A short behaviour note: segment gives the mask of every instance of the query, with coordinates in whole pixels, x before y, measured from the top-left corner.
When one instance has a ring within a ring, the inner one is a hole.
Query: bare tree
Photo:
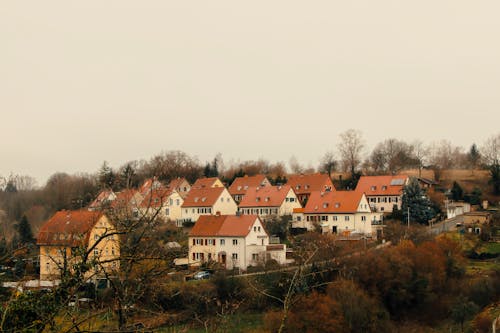
[[[331,178],[331,172],[336,170],[337,164],[334,153],[331,151],[327,151],[323,157],[321,158],[319,170],[321,172],[327,172],[330,178]]]
[[[295,156],[292,156],[289,161],[289,165],[291,172],[295,174],[299,174],[304,172],[304,167],[300,164]]]
[[[484,144],[481,150],[485,161],[488,165],[496,165],[500,164],[500,132],[499,134],[489,137]]]
[[[352,176],[354,176],[358,167],[362,160],[362,154],[365,144],[363,139],[362,134],[359,130],[349,129],[339,135],[341,141],[339,142],[338,147],[339,152],[341,157],[341,161],[344,168],[344,170],[350,170]]]

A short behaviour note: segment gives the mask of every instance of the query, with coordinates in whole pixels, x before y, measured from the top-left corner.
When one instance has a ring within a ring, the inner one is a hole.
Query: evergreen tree
[[[494,163],[489,167],[490,175],[491,179],[490,177],[489,184],[493,185],[493,192],[496,196],[500,194],[500,164],[496,163]]]
[[[112,188],[114,184],[116,179],[115,180],[116,177],[112,169],[108,165],[106,161],[104,161],[99,172],[99,181],[102,187],[105,188]]]
[[[425,193],[421,188],[417,180],[412,178],[408,185],[404,187],[402,201],[403,221],[408,221],[408,211],[409,213],[409,220],[413,222],[417,222],[421,224],[425,224],[436,215],[433,205]]]
[[[459,184],[455,181],[454,181],[452,186],[451,193],[451,199],[455,201],[458,201],[463,200],[463,196],[464,196],[463,190]]]
[[[481,158],[480,152],[479,151],[475,143],[471,146],[471,147],[467,155],[467,159],[471,168],[473,169],[477,168],[478,165]]]
[[[19,242],[21,245],[30,244],[34,242],[34,239],[30,224],[29,223],[27,217],[23,215],[20,222],[16,225],[16,227],[18,234],[19,238]]]

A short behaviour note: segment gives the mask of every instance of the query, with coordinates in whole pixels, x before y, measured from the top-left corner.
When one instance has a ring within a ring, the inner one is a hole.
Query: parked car
[[[197,280],[208,279],[210,278],[211,274],[210,272],[206,271],[199,271],[193,275],[193,279]]]

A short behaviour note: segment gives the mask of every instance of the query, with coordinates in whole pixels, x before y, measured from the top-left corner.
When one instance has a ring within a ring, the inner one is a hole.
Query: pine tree
[[[408,185],[404,187],[402,201],[403,221],[408,221],[408,211],[409,213],[409,220],[413,222],[417,222],[421,224],[425,224],[436,215],[436,213],[431,202],[425,193],[421,188],[417,180],[413,178]]]
[[[481,158],[480,152],[479,151],[475,143],[471,146],[471,147],[468,154],[467,153],[467,158],[470,166],[472,169],[473,170],[477,167]]]
[[[451,193],[451,199],[455,201],[458,201],[463,200],[463,196],[464,196],[463,190],[459,184],[455,181],[454,181],[452,186]]]
[[[29,223],[27,217],[23,215],[20,222],[16,225],[16,227],[18,234],[19,238],[19,242],[21,245],[30,244],[34,242],[34,239],[30,224]]]

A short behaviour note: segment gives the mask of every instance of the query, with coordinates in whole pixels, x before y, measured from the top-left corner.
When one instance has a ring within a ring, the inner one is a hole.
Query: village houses
[[[182,178],[178,177],[170,181],[170,182],[167,187],[169,189],[174,190],[184,199],[187,195],[189,192],[191,188],[191,186],[188,181],[184,178]]]
[[[260,175],[238,177],[234,179],[233,183],[231,185],[228,189],[229,193],[232,195],[234,200],[238,203],[240,203],[243,197],[246,193],[249,188],[254,187],[261,187],[270,186],[271,184],[265,175],[259,174]]]
[[[255,187],[249,188],[239,205],[239,213],[246,215],[255,214],[261,217],[291,215],[294,209],[302,207],[295,193],[291,187],[287,185],[275,186]]]
[[[37,237],[37,244],[40,248],[40,280],[60,279],[62,272],[66,269],[71,270],[72,264],[82,260],[81,252],[89,251],[89,260],[96,260],[96,266],[86,273],[85,278],[94,281],[104,277],[104,272],[111,273],[119,268],[120,245],[118,235],[114,234],[115,229],[111,221],[101,211],[90,211],[86,210],[72,211],[63,210],[56,213],[41,227]]]
[[[335,188],[330,178],[327,174],[316,173],[314,174],[305,174],[291,175],[288,180],[286,184],[290,186],[296,194],[300,202],[304,207],[311,193],[315,191],[321,191],[325,192],[330,191],[334,191]]]
[[[238,208],[236,203],[225,187],[202,187],[198,188],[193,186],[182,204],[181,218],[178,222],[178,226],[181,226],[185,222],[196,222],[200,216],[205,215],[225,214],[226,215],[234,214],[237,212]]]
[[[365,193],[371,207],[376,211],[389,213],[393,211],[393,206],[398,207],[396,208],[401,210],[403,189],[409,182],[409,177],[406,175],[386,175],[384,176],[361,176],[355,190],[357,192]]]
[[[199,264],[210,261],[217,262],[227,269],[239,268],[245,270],[250,266],[255,266],[263,263],[267,260],[275,260],[281,264],[286,263],[286,246],[282,244],[269,245],[269,237],[260,219],[257,215],[217,215],[208,216],[201,216],[192,229],[189,235],[189,255],[188,259],[190,264]]]
[[[203,177],[204,178],[198,178],[195,182],[191,187],[193,189],[207,188],[216,187],[224,187],[224,185],[219,178],[215,177],[211,177],[207,178]]]
[[[347,236],[354,234],[362,234],[372,236],[372,224],[377,224],[381,219],[381,213],[373,212],[364,193],[355,191],[344,191],[322,192],[316,191],[311,193],[306,206],[302,209],[295,209],[293,216],[292,227],[310,230],[320,229],[322,233],[340,234]]]
[[[142,215],[151,217],[152,216],[163,219],[165,221],[176,221],[181,218],[181,208],[184,200],[180,194],[174,189],[163,187],[161,187],[155,190],[150,191],[142,201],[140,208]]]

